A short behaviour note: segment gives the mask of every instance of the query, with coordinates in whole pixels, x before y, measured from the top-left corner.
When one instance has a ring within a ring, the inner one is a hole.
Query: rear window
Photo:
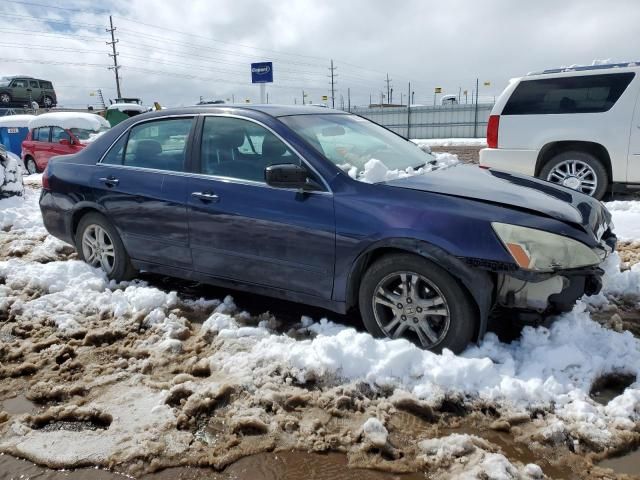
[[[48,81],[42,81],[41,79],[40,83],[40,87],[44,89],[53,89],[52,83]]]
[[[529,80],[522,81],[516,88],[503,109],[502,115],[558,114],[595,113],[608,111],[615,104],[636,74],[629,72],[621,73]]]

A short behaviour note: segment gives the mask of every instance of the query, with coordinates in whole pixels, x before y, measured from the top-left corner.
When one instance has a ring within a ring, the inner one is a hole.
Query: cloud
[[[232,0],[167,2],[115,0],[96,7],[94,2],[76,1],[53,9],[7,1],[0,6],[0,61],[2,75],[23,74],[53,80],[61,104],[83,107],[98,100],[89,94],[101,87],[106,98],[115,98],[115,85],[106,43],[109,12],[114,16],[124,95],[172,106],[196,103],[201,95],[207,99],[259,100],[259,88],[250,84],[250,62],[273,59],[276,83],[268,88],[271,102],[287,103],[300,102],[303,89],[315,103],[329,93],[329,59],[334,58],[337,68],[337,105],[350,88],[352,104],[363,105],[386,89],[385,74],[391,76],[397,102],[411,80],[417,103],[430,103],[435,85],[447,93],[458,93],[458,87],[471,91],[476,79],[491,81],[491,87],[481,87],[481,98],[498,95],[511,77],[553,66],[590,62],[594,59],[638,60],[635,42],[640,16],[640,5],[636,0],[600,1],[584,0],[521,2],[503,0],[434,2],[423,0],[388,1],[376,0],[327,1],[293,0]]]

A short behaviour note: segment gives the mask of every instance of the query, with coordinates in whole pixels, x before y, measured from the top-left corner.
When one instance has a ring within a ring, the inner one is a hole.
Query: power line
[[[55,6],[50,4],[43,4],[39,3],[27,2],[15,0],[3,0],[4,2],[9,3],[17,4],[26,6],[39,7],[43,7],[47,9],[55,9],[69,11],[78,12],[78,8],[72,8]],[[109,11],[101,9],[97,9],[93,12],[98,13],[102,13]]]

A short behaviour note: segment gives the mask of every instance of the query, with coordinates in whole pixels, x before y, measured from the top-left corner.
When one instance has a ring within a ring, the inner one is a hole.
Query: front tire
[[[108,278],[118,281],[130,280],[136,276],[136,271],[131,264],[130,258],[117,231],[109,221],[101,214],[95,212],[86,214],[81,220],[78,226],[75,239],[76,247],[80,258],[93,267],[100,268],[107,274]]]
[[[471,342],[476,331],[478,320],[476,310],[468,293],[453,276],[432,262],[420,256],[408,254],[392,254],[381,258],[368,268],[362,280],[359,293],[359,306],[364,325],[374,337],[404,338],[428,350],[439,353],[446,348],[458,354]]]
[[[607,172],[601,161],[593,155],[586,152],[578,151],[567,151],[559,154],[550,159],[543,167],[540,172],[539,178],[570,188],[593,197],[599,200],[603,198],[607,190],[609,181]]]
[[[4,93],[0,93],[0,104],[3,106],[7,107],[11,105],[12,101],[10,94],[3,92]]]

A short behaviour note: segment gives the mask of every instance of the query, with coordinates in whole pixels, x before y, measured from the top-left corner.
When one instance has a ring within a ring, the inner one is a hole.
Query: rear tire
[[[27,171],[30,175],[32,174],[39,173],[40,170],[39,170],[35,161],[32,156],[26,156],[25,159],[24,164]]]
[[[108,278],[118,281],[130,280],[136,276],[137,272],[131,263],[130,258],[117,231],[109,221],[101,213],[91,212],[82,217],[77,229],[75,239],[76,249],[80,258],[87,263],[95,267],[100,268],[107,274]]]
[[[406,338],[422,348],[439,353],[445,348],[457,353],[462,352],[472,340],[476,331],[478,322],[477,313],[471,298],[465,289],[454,277],[431,261],[417,255],[407,254],[393,254],[382,257],[368,268],[363,277],[359,292],[359,306],[363,322],[367,330],[375,337]]]
[[[553,157],[544,165],[539,174],[539,178],[558,184],[563,185],[591,196],[599,200],[603,198],[608,188],[609,180],[607,172],[602,162],[596,157],[589,153],[581,151],[565,151]]]
[[[54,100],[50,97],[45,95],[42,100],[42,104],[43,108],[51,108],[54,106],[53,101]]]

